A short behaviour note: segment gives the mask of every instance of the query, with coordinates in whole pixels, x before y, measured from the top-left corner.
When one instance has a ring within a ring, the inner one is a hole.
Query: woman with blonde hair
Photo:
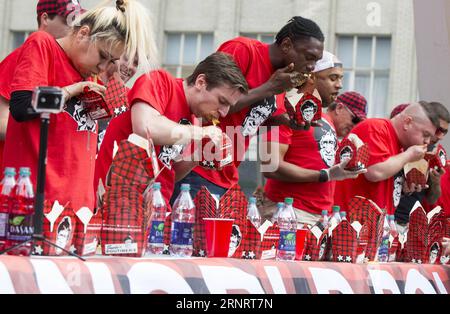
[[[31,106],[32,90],[38,86],[57,86],[63,88],[66,104],[63,113],[51,115],[49,128],[45,193],[46,200],[53,202],[57,199],[62,205],[69,201],[75,210],[85,206],[92,209],[94,204],[92,185],[94,172],[97,137],[97,123],[89,118],[77,97],[88,87],[93,90],[104,92],[104,87],[86,79],[104,71],[125,53],[129,58],[131,64],[136,56],[144,72],[154,68],[156,63],[156,49],[153,37],[152,21],[145,7],[135,0],[118,0],[110,7],[107,0],[96,8],[85,12],[74,21],[72,30],[66,37],[56,40],[45,32],[35,32],[25,42],[12,78],[10,108],[12,118],[9,119],[2,167],[30,167],[33,175],[32,180],[36,183],[39,149],[40,119]]]

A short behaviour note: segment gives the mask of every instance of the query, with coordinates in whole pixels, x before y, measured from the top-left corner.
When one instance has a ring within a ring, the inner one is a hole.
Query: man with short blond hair
[[[370,157],[366,173],[356,179],[345,180],[336,184],[335,199],[335,204],[347,210],[349,202],[352,197],[358,195],[372,200],[381,208],[386,210],[388,214],[392,215],[399,203],[403,182],[402,170],[405,164],[422,159],[439,124],[439,118],[432,105],[426,102],[422,101],[410,105],[402,112],[390,120],[386,119],[368,119],[357,125],[352,132],[358,136],[362,141],[368,144]]]
[[[404,187],[404,191],[405,195],[402,196],[398,207],[395,212],[396,222],[400,229],[405,228],[409,221],[409,214],[416,202],[419,201],[423,205],[425,210],[431,210],[436,203],[443,205],[438,200],[444,193],[444,198],[448,192],[443,187],[442,180],[445,184],[447,176],[444,169],[440,168],[441,169],[430,169],[429,176],[427,184],[428,188],[421,190],[425,187],[418,186]],[[439,125],[428,147],[428,151],[433,151],[438,143],[441,141],[448,132],[450,120],[450,114],[443,104],[436,102],[430,102],[439,117]],[[404,104],[396,106],[392,111],[391,117],[395,116],[407,108],[409,104]],[[450,211],[450,208],[444,208],[447,212]],[[443,164],[447,164],[445,160]]]

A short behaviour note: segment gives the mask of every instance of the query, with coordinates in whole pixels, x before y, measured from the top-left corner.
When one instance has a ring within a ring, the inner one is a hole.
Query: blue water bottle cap
[[[180,190],[183,191],[190,191],[190,184],[182,184]]]
[[[286,198],[285,199],[285,203],[289,205],[292,205],[294,200],[293,199],[293,198],[288,197]]]
[[[254,197],[250,197],[249,199],[249,203],[254,204],[256,204],[256,198]]]
[[[29,176],[28,177],[31,175],[31,171],[29,167],[21,167],[19,170],[19,175],[23,177]]]
[[[14,176],[16,175],[16,171],[15,168],[11,167],[6,167],[4,171],[4,175],[7,176]]]
[[[322,215],[323,216],[328,215],[328,210],[322,210],[321,216]]]
[[[339,212],[340,210],[340,206],[335,205],[335,206],[332,207],[332,211],[335,212]]]
[[[277,208],[281,208],[284,207],[284,203],[282,202],[278,202],[277,204]]]
[[[156,190],[160,190],[161,188],[161,183],[159,182],[154,182],[153,185],[153,189]]]

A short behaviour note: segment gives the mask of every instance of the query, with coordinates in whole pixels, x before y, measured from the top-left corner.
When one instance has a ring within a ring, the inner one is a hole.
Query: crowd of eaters
[[[39,150],[40,117],[31,106],[33,89],[37,86],[56,86],[62,88],[66,104],[62,113],[51,115],[49,135],[45,195],[49,201],[71,202],[74,208],[95,206],[95,192],[100,181],[104,182],[112,159],[114,145],[133,133],[152,139],[163,170],[157,179],[162,184],[162,193],[168,204],[178,195],[180,184],[190,183],[192,196],[204,185],[214,194],[222,195],[239,180],[238,168],[253,136],[257,136],[260,126],[270,127],[260,144],[266,146],[271,158],[263,162],[266,184],[254,192],[258,197],[262,216],[269,219],[276,211],[276,203],[293,196],[297,222],[311,225],[318,221],[322,211],[336,205],[346,208],[351,197],[358,195],[371,199],[389,214],[395,214],[398,227],[407,227],[410,210],[418,199],[427,211],[439,204],[450,215],[450,189],[449,162],[445,168],[430,170],[427,185],[406,184],[402,170],[406,164],[422,159],[427,151],[432,151],[447,133],[450,117],[448,110],[440,103],[430,100],[398,105],[387,118],[366,118],[368,104],[366,99],[356,91],[341,92],[344,72],[342,63],[337,56],[324,50],[324,34],[314,21],[298,16],[292,17],[276,35],[275,42],[268,44],[250,38],[238,37],[222,43],[216,52],[201,61],[187,78],[176,78],[158,66],[158,48],[155,43],[152,22],[146,8],[136,0],[108,1],[91,10],[83,10],[78,0],[39,0],[37,6],[38,31],[31,34],[22,46],[16,49],[0,63],[0,123],[2,167],[30,167],[34,184],[36,179]],[[99,126],[87,113],[78,97],[87,88],[103,93],[110,77],[117,72],[125,83],[135,74],[138,66],[143,72],[128,92],[130,110],[102,125],[102,142],[98,149]],[[207,138],[216,143],[220,143],[232,128],[233,162],[221,170],[200,166],[198,161],[186,158],[186,148],[192,142]],[[365,168],[353,171],[345,169],[348,159],[336,164],[335,156],[340,141],[352,132],[369,145],[370,159]],[[321,119],[314,123],[298,123],[287,111],[288,106],[295,106],[307,85],[312,85],[320,97],[323,109]]]

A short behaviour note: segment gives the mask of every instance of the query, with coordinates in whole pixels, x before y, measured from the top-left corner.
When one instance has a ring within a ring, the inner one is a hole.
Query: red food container
[[[44,204],[44,213],[43,234],[44,238],[57,245],[69,251],[74,252],[73,239],[76,228],[76,221],[75,214],[69,202],[63,206],[57,201],[52,203],[47,201]],[[48,243],[38,241],[35,247],[35,254],[39,255],[56,256],[68,255],[62,249],[46,244]]]
[[[302,124],[306,122],[314,122],[320,120],[322,115],[322,105],[321,100],[312,94],[305,93],[296,106],[296,112],[295,116],[297,124]]]
[[[368,241],[365,256],[365,260],[374,261],[379,247],[381,244],[385,214],[374,202],[366,198],[358,196],[354,196],[350,201],[348,207],[349,211],[348,220],[352,223],[356,220],[367,229],[367,235]]]
[[[150,200],[147,193],[159,173],[159,167],[155,157],[153,146],[151,140],[148,141],[132,133],[128,139],[120,142],[118,150],[113,160],[107,180],[106,192],[103,198],[102,217],[102,228],[101,237],[102,251],[104,255],[136,257],[141,257],[145,252],[148,236],[148,227],[150,215],[150,209],[147,205]]]
[[[407,236],[406,246],[407,256],[406,261],[420,264],[425,263],[431,263],[435,264],[440,262],[440,258],[442,253],[442,248],[441,241],[445,234],[445,224],[444,211],[438,206],[427,214],[419,202],[417,202],[410,213],[409,228]]]
[[[209,138],[203,138],[201,150],[202,150],[202,157],[200,163],[201,166],[208,169],[214,169],[219,170],[233,162],[233,148],[231,140],[224,132],[222,139],[221,145],[219,146],[215,145]]]
[[[96,120],[114,117],[126,112],[129,108],[128,99],[127,100],[128,89],[120,78],[119,74],[115,73],[108,82],[104,96],[97,92],[86,87],[82,94],[79,97],[88,113],[92,119]]]
[[[95,255],[98,246],[100,242],[102,223],[102,219],[100,211],[98,211],[95,213],[86,207],[84,207],[75,212],[77,222],[73,241],[75,249],[75,253],[79,255],[84,256]]]
[[[429,164],[429,168],[432,169],[438,170],[445,167],[447,162],[447,155],[445,149],[439,144],[433,152],[426,153],[425,156],[425,160],[427,160]]]
[[[423,186],[426,185],[428,178],[428,172],[429,166],[428,162],[424,159],[418,161],[406,164],[404,167],[405,179],[406,177],[406,182],[409,186],[414,183],[414,184]]]
[[[329,231],[328,227],[322,230],[317,223],[316,225],[307,230],[306,234],[304,251],[302,260],[307,261],[326,261],[326,254],[329,249],[330,242]]]
[[[228,253],[228,257],[233,257],[240,258],[242,253],[243,242],[247,229],[246,219],[247,203],[247,199],[238,184],[231,188],[217,201],[210,193],[207,188],[203,186],[194,198],[194,202],[196,206],[196,224],[194,230],[194,256],[206,256],[206,248],[205,227],[203,218],[210,218],[217,217],[234,219],[230,239],[230,248]]]
[[[339,144],[335,159],[336,164],[340,163],[344,159],[349,158],[350,160],[344,169],[353,171],[363,169],[365,169],[368,164],[369,160],[369,150],[368,145],[362,142],[356,134],[351,134]]]
[[[246,225],[247,231],[243,238],[241,258],[246,259],[276,259],[276,253],[280,236],[280,231],[278,226],[276,222],[273,224],[268,220],[265,221],[261,227],[257,229],[250,221],[246,219],[247,227]]]

